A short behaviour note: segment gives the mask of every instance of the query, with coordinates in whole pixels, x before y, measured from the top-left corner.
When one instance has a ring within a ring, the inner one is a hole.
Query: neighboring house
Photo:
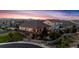
[[[59,29],[59,26],[63,24],[63,23],[59,21],[54,21],[49,20],[42,22],[50,26],[51,26],[51,30],[54,31],[55,29]]]
[[[48,25],[51,26],[53,25],[53,22],[49,21],[44,21],[43,23]]]
[[[14,27],[15,25],[15,20],[0,20],[0,27],[5,27],[3,28],[8,27]]]

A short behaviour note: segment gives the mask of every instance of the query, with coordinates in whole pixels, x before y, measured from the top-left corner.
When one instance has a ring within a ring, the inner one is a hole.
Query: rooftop
[[[38,21],[25,21],[24,23],[19,26],[28,27],[36,27],[34,28],[43,27],[50,27],[42,22]]]

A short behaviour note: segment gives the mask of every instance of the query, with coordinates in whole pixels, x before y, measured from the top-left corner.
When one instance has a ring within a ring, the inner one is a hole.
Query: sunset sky
[[[79,10],[0,10],[0,18],[11,18],[24,19],[30,19],[28,18],[37,19],[55,19],[68,20],[79,20]]]

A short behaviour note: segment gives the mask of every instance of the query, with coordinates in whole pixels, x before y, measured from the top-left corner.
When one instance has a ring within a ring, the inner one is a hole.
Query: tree
[[[65,32],[68,33],[70,33],[70,29],[68,27]]]
[[[46,37],[47,35],[48,37],[48,32],[46,27],[44,27],[42,31],[41,31],[39,35],[40,37],[40,39],[45,39]]]
[[[45,26],[42,32],[43,37],[44,36],[47,36],[48,35],[47,30],[47,28]]]
[[[11,39],[13,38],[13,33],[9,32],[11,33],[8,34]]]
[[[11,32],[7,35],[10,37],[10,41],[14,41],[13,35],[14,36],[12,32]]]
[[[78,32],[77,31],[77,29],[75,25],[73,25],[72,28],[72,33]]]
[[[1,29],[1,25],[0,27]]]
[[[20,24],[16,24],[16,28],[18,29]]]
[[[71,43],[72,45],[74,41],[75,41],[73,37],[74,36],[68,35],[67,35],[60,37],[58,40],[58,42],[57,47],[62,48],[66,48],[70,47]]]
[[[64,33],[63,30],[59,30],[59,33],[62,34]]]
[[[50,38],[55,39],[59,38],[61,35],[61,34],[57,32],[53,32],[49,34]]]

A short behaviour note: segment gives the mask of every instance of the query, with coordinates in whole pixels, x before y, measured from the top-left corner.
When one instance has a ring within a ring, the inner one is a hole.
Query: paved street
[[[26,41],[28,42],[20,41],[18,42],[12,42],[4,43],[0,43],[0,48],[48,48],[48,47],[42,44],[40,44],[32,42]]]

